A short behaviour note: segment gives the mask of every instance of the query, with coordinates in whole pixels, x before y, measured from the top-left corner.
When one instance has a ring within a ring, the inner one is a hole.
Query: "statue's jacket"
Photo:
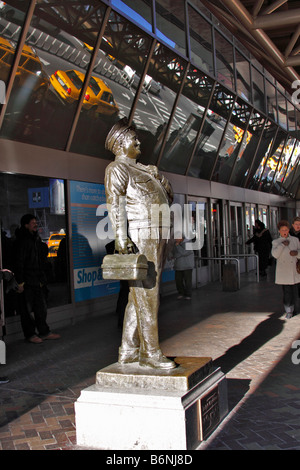
[[[165,224],[169,224],[169,220],[161,214],[165,214],[164,209],[169,208],[169,204],[172,202],[173,196],[171,185],[166,178],[158,173],[157,167],[152,165],[146,166],[131,159],[125,156],[116,157],[115,161],[110,163],[106,168],[105,179],[106,196],[109,214],[115,234],[122,238],[126,238],[127,234],[127,220],[130,229],[154,227],[160,227]],[[161,209],[160,216],[155,216],[159,207]]]

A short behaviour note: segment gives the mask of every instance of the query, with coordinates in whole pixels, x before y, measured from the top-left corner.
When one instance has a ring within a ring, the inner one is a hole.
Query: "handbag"
[[[101,266],[102,270],[102,275],[103,279],[108,280],[143,280],[147,277],[148,267],[148,262],[146,256],[141,254],[116,254],[106,255],[103,259],[103,261]]]
[[[300,274],[300,259],[297,259],[296,266],[297,273]]]

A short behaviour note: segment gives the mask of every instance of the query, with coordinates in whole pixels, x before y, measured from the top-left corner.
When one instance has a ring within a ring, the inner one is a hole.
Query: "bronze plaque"
[[[209,435],[216,427],[219,423],[220,419],[219,406],[219,397],[218,386],[217,386],[199,400],[200,407],[199,411],[200,419],[200,430],[201,440],[205,440]]]

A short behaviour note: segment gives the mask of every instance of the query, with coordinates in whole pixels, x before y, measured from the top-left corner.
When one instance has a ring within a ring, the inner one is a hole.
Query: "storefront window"
[[[65,206],[65,193],[63,180],[30,176],[5,174],[0,173],[0,195],[1,242],[2,264],[3,268],[14,270],[14,262],[13,255],[16,229],[20,228],[20,220],[23,215],[29,213],[33,214],[37,218],[39,236],[45,244],[45,249],[48,253],[47,259],[48,303],[49,308],[63,305],[70,302],[70,292],[69,273],[67,220]],[[14,293],[5,294],[5,316],[18,315]]]

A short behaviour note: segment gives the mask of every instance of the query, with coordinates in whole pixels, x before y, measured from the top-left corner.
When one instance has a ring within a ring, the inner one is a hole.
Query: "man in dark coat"
[[[272,244],[272,238],[269,230],[265,227],[264,223],[257,219],[255,221],[255,225],[253,233],[253,237],[246,242],[246,244],[254,243],[254,251],[258,254],[259,260],[259,271],[261,276],[266,276],[266,270],[268,266],[271,252]]]
[[[48,248],[46,244],[39,238],[37,221],[34,215],[30,214],[25,214],[21,219],[21,228],[16,230],[16,237],[14,254],[15,256],[15,264],[14,269],[15,277],[19,287],[18,291],[19,295],[18,303],[21,319],[21,323],[25,338],[30,342],[35,344],[42,343],[44,339],[58,339],[61,335],[51,333],[48,325],[46,321],[47,315],[46,292],[46,265]]]

